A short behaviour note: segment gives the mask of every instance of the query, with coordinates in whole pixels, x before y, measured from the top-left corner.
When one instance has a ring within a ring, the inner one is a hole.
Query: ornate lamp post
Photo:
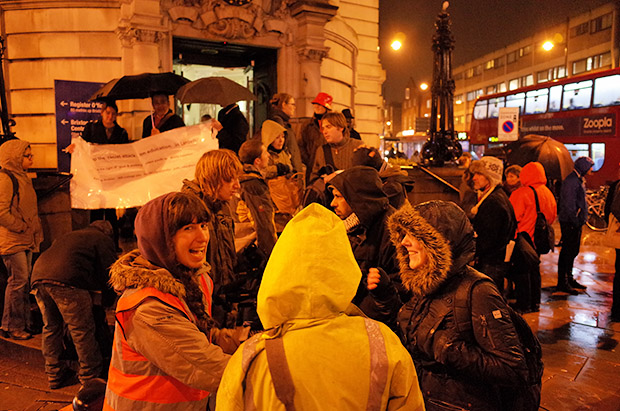
[[[446,11],[449,3],[445,1],[435,23],[436,33],[433,37],[432,49],[434,53],[433,78],[431,87],[432,99],[430,121],[429,138],[422,148],[422,157],[424,162],[436,166],[441,166],[447,161],[453,161],[462,154],[462,148],[456,137],[454,129],[453,108],[453,99],[455,87],[451,71],[451,55],[454,48],[454,40],[450,28],[451,24],[449,15]]]

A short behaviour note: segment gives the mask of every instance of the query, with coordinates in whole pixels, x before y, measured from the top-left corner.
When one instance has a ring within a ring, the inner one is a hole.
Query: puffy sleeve
[[[211,392],[216,392],[230,356],[224,353],[221,348],[211,343],[203,333],[177,309],[166,305],[154,299],[148,299],[138,307],[125,328],[125,337],[129,345],[135,350],[140,353],[164,372],[190,387]]]

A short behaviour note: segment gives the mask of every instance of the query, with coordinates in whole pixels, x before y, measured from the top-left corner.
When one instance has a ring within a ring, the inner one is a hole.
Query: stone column
[[[310,1],[300,0],[290,5],[291,14],[298,22],[296,41],[295,46],[298,54],[299,68],[300,93],[297,99],[297,115],[301,117],[311,117],[313,112],[310,103],[321,90],[321,62],[326,57],[329,50],[324,44],[325,40],[324,29],[327,22],[336,14],[338,7],[329,4],[327,0]]]

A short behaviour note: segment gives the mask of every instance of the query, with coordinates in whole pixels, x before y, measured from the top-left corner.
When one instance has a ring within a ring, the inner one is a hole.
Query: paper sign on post
[[[514,141],[518,139],[519,133],[519,107],[499,107],[498,122],[498,141]]]

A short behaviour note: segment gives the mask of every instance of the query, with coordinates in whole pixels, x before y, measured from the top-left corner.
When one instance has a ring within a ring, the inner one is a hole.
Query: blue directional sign
[[[511,121],[505,121],[502,126],[503,131],[506,133],[510,133],[513,131],[514,127],[514,123]]]
[[[70,155],[62,151],[66,147],[71,144],[71,138],[80,137],[84,129],[84,127],[89,121],[98,119],[102,104],[101,102],[92,102],[88,101],[91,95],[95,93],[98,89],[102,87],[103,83],[73,81],[55,80],[55,96],[56,118],[57,140],[57,165],[58,171],[65,172],[70,172]]]

